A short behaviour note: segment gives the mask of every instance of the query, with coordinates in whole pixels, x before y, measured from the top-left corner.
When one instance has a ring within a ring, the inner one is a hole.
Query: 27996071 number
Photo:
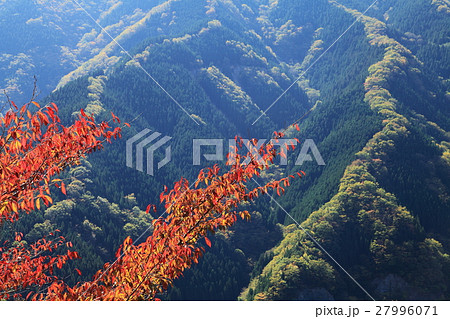
[[[417,316],[424,315],[422,316],[431,315],[437,315],[437,306],[403,306],[376,306],[377,310],[376,315],[402,315],[400,316],[407,315],[419,315]]]

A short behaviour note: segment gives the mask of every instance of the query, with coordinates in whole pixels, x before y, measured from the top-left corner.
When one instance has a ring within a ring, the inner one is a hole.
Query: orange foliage
[[[189,267],[198,262],[203,250],[198,241],[203,237],[208,247],[212,245],[206,234],[227,228],[237,221],[237,216],[249,220],[250,214],[246,211],[237,212],[240,202],[251,200],[270,190],[276,190],[278,194],[284,193],[284,187],[289,186],[290,176],[263,186],[249,189],[247,184],[269,166],[279,153],[270,142],[257,150],[255,141],[246,146],[250,150],[246,156],[238,154],[238,148],[242,148],[242,139],[236,138],[238,147],[228,156],[233,156],[233,164],[228,171],[221,173],[218,165],[200,171],[197,181],[192,186],[183,178],[169,191],[166,187],[160,198],[165,205],[167,217],[156,219],[153,224],[154,232],[144,241],[136,246],[130,237],[126,238],[116,254],[116,262],[104,264],[104,270],[99,270],[91,282],[78,283],[73,288],[51,275],[55,265],[59,268],[69,259],[79,257],[76,253],[68,251],[66,255],[54,257],[38,257],[44,251],[50,251],[63,245],[62,237],[55,243],[48,242],[44,239],[28,250],[21,246],[5,251],[0,268],[0,289],[7,298],[10,292],[32,285],[49,285],[32,296],[32,300],[153,300]],[[120,136],[120,127],[110,131],[107,123],[97,124],[81,110],[81,116],[75,124],[67,128],[60,125],[55,104],[42,108],[35,103],[40,109],[32,115],[24,106],[21,110],[7,112],[1,123],[5,133],[0,141],[2,149],[0,160],[1,180],[7,182],[1,184],[1,218],[12,221],[16,220],[20,210],[29,212],[39,205],[39,200],[43,200],[45,204],[51,203],[48,186],[57,182],[63,191],[64,183],[51,178],[66,167],[78,163],[80,156],[102,147],[102,139],[109,141],[114,137]],[[282,138],[285,133],[275,132],[275,138]],[[119,122],[118,118],[113,114],[113,120]],[[153,207],[149,204],[147,212]]]
[[[246,156],[239,155],[236,148],[231,156],[235,159],[230,170],[221,174],[218,166],[202,170],[192,188],[186,179],[176,182],[172,190],[165,190],[160,197],[165,206],[168,217],[154,220],[154,232],[142,243],[134,245],[130,237],[125,240],[116,255],[117,259],[114,263],[108,263],[97,273],[92,282],[81,283],[73,287],[69,287],[62,282],[56,282],[51,285],[46,293],[36,297],[37,299],[56,300],[153,300],[187,269],[197,262],[203,251],[197,242],[204,237],[207,246],[211,245],[210,240],[205,236],[209,233],[228,228],[236,222],[238,216],[244,219],[250,219],[250,214],[246,211],[236,211],[240,202],[251,200],[272,189],[279,194],[285,190],[282,186],[289,186],[289,179],[295,177],[291,175],[278,181],[270,182],[264,186],[251,189],[247,187],[248,182],[268,167],[278,153],[272,144],[267,144],[258,151],[251,142],[247,146],[250,151]],[[263,161],[256,160],[254,153],[258,152]],[[251,157],[250,164],[243,165],[247,157]],[[238,146],[242,147],[242,140],[236,137]],[[277,137],[283,137],[283,133],[274,132]],[[302,177],[303,172],[297,175]]]
[[[65,255],[49,256],[48,254],[59,248],[64,246],[64,238],[60,237],[55,241],[46,240],[45,238],[38,241],[27,248],[21,240],[22,234],[16,234],[16,241],[21,242],[17,245],[10,248],[0,248],[0,299],[8,299],[11,297],[18,299],[24,298],[18,292],[34,285],[41,286],[52,282],[57,279],[53,274],[55,265],[59,270],[70,259],[79,258],[78,253],[68,250]],[[66,247],[71,247],[71,243],[65,243]]]
[[[49,186],[53,184],[65,191],[64,183],[58,179],[51,178],[67,167],[79,163],[80,158],[91,152],[102,148],[102,141],[120,137],[121,129],[118,127],[111,131],[109,124],[105,122],[98,124],[82,110],[79,118],[71,127],[64,127],[60,122],[57,106],[53,103],[43,108],[34,101],[25,105],[19,110],[15,104],[11,102],[12,107],[0,120],[1,135],[0,140],[0,192],[0,224],[6,220],[15,221],[19,215],[19,211],[29,212],[40,207],[41,199],[46,206],[52,202]],[[32,113],[29,109],[32,104],[38,110]]]
[[[0,225],[8,221],[13,222],[17,220],[20,212],[28,213],[35,209],[40,209],[42,201],[46,206],[53,202],[50,196],[50,185],[57,185],[65,194],[65,184],[59,179],[52,179],[66,167],[77,164],[81,158],[86,154],[101,148],[104,141],[109,141],[113,138],[120,137],[121,128],[112,129],[107,122],[96,124],[93,118],[87,115],[82,111],[78,120],[70,127],[65,127],[60,124],[57,105],[53,104],[43,107],[33,101],[24,105],[20,109],[11,101],[10,108],[0,120]],[[0,299],[7,299],[11,297],[22,298],[17,292],[33,285],[41,286],[47,283],[53,282],[56,278],[52,276],[54,267],[61,268],[68,259],[78,258],[78,254],[69,250],[65,255],[49,256],[52,252],[64,244],[64,238],[60,237],[55,241],[42,239],[27,248],[21,240],[22,234],[17,234],[13,245],[5,243],[5,247],[0,248]],[[31,107],[36,110],[31,112]],[[119,120],[114,116],[115,121]],[[65,243],[70,247],[70,243]]]

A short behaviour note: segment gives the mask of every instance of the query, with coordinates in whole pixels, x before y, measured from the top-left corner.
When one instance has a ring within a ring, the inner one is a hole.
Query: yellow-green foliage
[[[207,27],[202,28],[199,32],[198,35],[201,35],[205,33],[206,32],[210,31],[211,29],[218,28],[222,27],[222,25],[220,21],[218,20],[211,20],[210,22],[209,20]]]
[[[260,68],[245,67],[243,70],[248,78],[252,78],[255,82],[260,83],[267,86],[267,85],[280,89],[281,87],[274,77],[262,70],[258,69]],[[279,76],[285,79],[285,80],[289,80],[289,78],[287,78],[286,74],[282,73],[275,73],[275,74],[271,72],[275,77]],[[276,72],[281,71],[277,68],[270,70]]]
[[[174,43],[186,42],[190,40],[193,37],[189,34],[185,34],[183,37],[173,38],[172,41]]]
[[[83,227],[86,231],[90,232],[92,237],[94,237],[102,232],[102,229],[89,221],[90,220],[86,219],[83,222]]]
[[[111,203],[106,199],[99,196],[96,198],[88,193],[82,194],[81,200],[100,212],[105,215],[113,215],[119,217],[124,224],[123,229],[127,236],[138,237],[141,233],[147,229],[151,230],[152,224],[152,217],[141,210],[136,205],[130,209],[121,209],[116,203]],[[99,229],[94,225],[88,221],[83,223],[83,225],[95,233],[98,233]]]
[[[288,20],[285,24],[281,25],[279,29],[275,31],[274,38],[275,36],[275,40],[274,44],[276,45],[281,43],[280,42],[287,38],[292,37],[302,32],[302,27],[297,27],[293,24],[292,20]]]
[[[410,124],[407,118],[396,112],[396,101],[389,91],[389,79],[403,72],[418,62],[409,51],[396,41],[386,36],[385,24],[373,18],[364,17],[360,20],[364,23],[368,39],[372,45],[382,46],[386,48],[383,59],[369,68],[369,75],[365,83],[367,103],[384,118],[382,130],[376,134],[357,155],[358,159],[347,168],[340,182],[338,192],[332,199],[302,223],[302,227],[332,254],[340,252],[351,256],[351,252],[358,249],[372,261],[365,265],[379,272],[379,277],[394,272],[415,287],[431,286],[439,289],[449,269],[450,257],[443,252],[442,245],[434,239],[417,240],[417,236],[421,231],[414,217],[403,207],[399,206],[395,197],[380,187],[375,177],[369,172],[369,168],[379,170],[383,169],[385,159],[387,154],[395,149],[396,140],[409,134],[407,128]],[[309,287],[322,287],[332,292],[336,287],[338,274],[334,265],[301,229],[291,225],[282,242],[273,249],[274,257],[267,265],[259,276],[253,279],[239,298],[261,300],[294,299],[302,289]],[[450,163],[450,143],[444,142],[440,145],[443,150],[443,161]],[[334,1],[329,2],[358,17],[358,11],[348,9]],[[353,238],[363,238],[369,242],[358,245]],[[364,276],[364,267],[362,263],[358,272]],[[358,233],[355,237],[352,232]]]
[[[241,13],[237,6],[234,3],[234,1],[228,0],[219,0],[221,1],[215,0],[208,0],[206,1],[207,5],[204,7],[207,9],[206,14],[209,15],[215,15],[216,11],[217,6],[218,7],[219,3],[227,8],[227,10],[233,14],[233,15],[238,16],[243,19],[245,19],[245,18]]]
[[[212,20],[208,22],[208,28],[218,28],[222,26],[221,22],[218,20]]]
[[[242,62],[251,62],[255,61],[259,64],[266,65],[268,65],[267,59],[264,57],[262,57],[256,53],[251,45],[245,44],[241,42],[233,40],[226,40],[226,45],[233,48],[236,52],[236,53],[242,57]]]
[[[145,213],[145,211],[140,210],[138,206],[134,206],[131,210],[127,211],[124,216],[128,222],[123,226],[125,233],[129,236],[136,238],[140,236],[144,230],[152,230],[152,217]]]
[[[30,77],[32,77],[35,66],[33,62],[32,56],[24,53],[19,53],[15,55],[4,53],[0,55],[0,69],[7,70],[8,77],[1,80],[0,85],[0,91],[4,92],[4,91],[8,94],[12,94],[16,92],[19,94],[23,93],[21,89],[22,83],[27,83]]]
[[[157,6],[156,6],[150,10],[143,16],[141,11],[137,11],[130,19],[128,27],[125,23],[120,22],[116,25],[110,26],[108,27],[115,31],[123,30],[115,37],[115,41],[113,41],[104,35],[99,35],[96,39],[95,37],[97,33],[95,31],[83,37],[78,46],[80,51],[85,50],[86,43],[90,44],[90,54],[94,54],[96,55],[82,64],[75,70],[64,76],[60,81],[57,88],[62,87],[70,81],[87,74],[92,71],[98,69],[106,70],[110,66],[118,62],[120,58],[114,55],[115,51],[121,49],[116,43],[122,43],[131,37],[146,26],[147,22],[152,16],[160,14],[170,9],[170,5],[173,0],[169,0]],[[102,38],[110,42],[105,46],[98,53],[95,49],[97,42],[102,41]],[[133,20],[138,18],[140,18],[137,22]]]
[[[134,59],[128,61],[126,64],[127,67],[140,67],[140,62],[145,62],[148,58],[150,55],[150,50],[153,45],[149,45],[151,46],[147,46],[142,52],[135,55],[134,58]],[[169,41],[171,41],[167,39],[165,39],[164,42]]]
[[[288,43],[288,40],[302,33],[303,29],[302,27],[298,27],[290,20],[289,20],[278,28],[273,25],[265,14],[261,14],[256,20],[260,24],[264,37],[272,41],[274,45],[279,45],[283,43]]]
[[[33,227],[33,228],[25,237],[26,241],[32,243],[40,239],[49,235],[50,233],[55,232],[56,228],[56,225],[52,223],[48,220],[46,220],[42,223],[36,223]]]
[[[277,55],[276,54],[270,46],[267,46],[265,47],[270,54],[275,58],[277,58]],[[258,34],[259,38],[260,38],[260,37]]]
[[[123,4],[123,2],[122,1],[118,1],[112,5],[109,9],[105,11],[100,14],[99,20],[103,20],[104,19],[108,16],[115,10]]]
[[[237,85],[229,78],[225,75],[215,66],[212,66],[206,69],[203,69],[209,79],[216,85],[217,89],[223,91],[224,95],[230,98],[232,102],[234,102],[241,106],[244,109],[249,109],[252,107],[257,107],[252,101],[250,97]]]
[[[77,67],[79,64],[80,63],[77,58],[77,55],[67,47],[66,46],[62,46],[60,47],[61,51],[61,66],[64,65],[69,65],[72,67]]]
[[[36,18],[31,18],[28,20],[26,22],[27,25],[34,24],[42,24],[43,22],[43,16],[40,16]]]
[[[443,151],[442,158],[445,163],[450,166],[450,143],[445,141],[440,144],[441,149],[443,149]]]
[[[59,220],[63,220],[69,217],[71,213],[75,207],[76,206],[74,200],[70,199],[66,199],[56,203],[45,210],[44,218],[50,221],[51,222],[55,222]]]
[[[308,51],[306,56],[303,61],[301,66],[303,69],[307,68],[314,58],[315,58],[320,54],[323,49],[323,41],[321,40],[315,40]]]
[[[279,84],[268,74],[265,71],[261,70],[256,70],[256,74],[255,79],[259,79],[258,78],[265,82],[266,84],[271,86],[275,86],[278,88],[280,88]]]
[[[97,115],[104,111],[103,105],[100,99],[104,89],[105,84],[105,80],[107,80],[107,76],[99,76],[95,77],[89,77],[88,79],[89,83],[88,90],[89,91],[88,96],[90,100],[85,110],[87,112],[94,115]]]
[[[241,4],[242,10],[244,12],[248,14],[254,15],[254,11],[246,4]]]
[[[414,218],[405,208],[398,205],[394,196],[381,188],[374,177],[368,171],[368,165],[359,159],[347,168],[340,182],[338,193],[327,203],[302,223],[302,227],[333,255],[341,255],[344,250],[352,257],[352,252],[360,248],[364,251],[354,253],[353,258],[358,258],[359,253],[368,254],[371,261],[359,267],[373,267],[385,275],[392,271],[408,280],[409,283],[419,287],[426,279],[435,285],[439,285],[445,275],[441,267],[442,263],[446,264],[450,262],[449,256],[443,253],[441,244],[432,238],[416,242],[420,230]],[[285,229],[285,236],[281,243],[273,249],[274,257],[263,270],[261,274],[252,280],[247,289],[242,292],[240,299],[270,300],[293,299],[303,289],[310,287],[321,287],[333,292],[338,282],[336,278],[340,275],[335,271],[336,267],[300,228],[292,225]],[[362,248],[352,237],[369,239]],[[412,270],[405,270],[405,262],[411,262],[419,267]],[[428,267],[434,271],[421,273],[422,267]],[[428,265],[427,258],[431,258],[436,262],[432,265]]]
[[[191,117],[195,119],[195,121],[202,124],[207,125],[207,123],[199,116],[195,114],[190,114]]]
[[[281,68],[276,66],[271,68],[270,73],[275,77],[281,77],[285,80],[287,81],[291,81],[291,79],[286,75],[287,74],[281,71],[283,70],[279,69]]]
[[[444,12],[442,13],[450,14],[450,1],[448,0],[432,0],[432,4],[436,6],[438,12]]]
[[[45,217],[45,225],[37,225],[38,229],[31,235],[34,239],[34,236],[42,233],[42,229],[51,229],[52,225],[70,219],[73,212],[80,202],[89,209],[98,212],[107,218],[107,216],[118,218],[122,221],[124,233],[128,236],[137,237],[145,230],[151,230],[153,218],[148,214],[137,206],[137,202],[134,194],[125,195],[125,203],[124,207],[119,207],[116,203],[111,203],[105,198],[99,196],[95,197],[90,192],[86,191],[86,184],[91,183],[90,177],[91,165],[88,161],[82,160],[81,165],[70,169],[71,182],[66,186],[68,199],[57,202],[45,210],[44,219]],[[93,237],[101,233],[102,229],[89,220],[85,218],[82,224],[83,229]]]
[[[81,76],[83,76],[94,70],[99,69],[105,70],[116,63],[121,59],[116,56],[108,56],[107,52],[103,50],[93,58],[83,64],[75,70],[64,76],[60,81],[57,88],[59,88],[63,86],[69,82]]]

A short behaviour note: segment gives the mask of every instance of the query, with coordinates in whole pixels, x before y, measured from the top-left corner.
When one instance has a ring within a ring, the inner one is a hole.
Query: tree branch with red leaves
[[[240,156],[239,150],[243,145],[241,139],[236,138],[238,147],[229,154],[233,159],[231,166],[223,173],[217,165],[201,171],[192,188],[184,177],[169,191],[166,187],[160,198],[165,207],[167,218],[157,218],[153,223],[153,233],[140,244],[135,245],[130,237],[126,238],[116,254],[117,259],[97,272],[92,281],[79,283],[71,287],[53,275],[53,267],[61,268],[67,260],[80,257],[69,249],[65,255],[53,256],[41,252],[49,253],[65,244],[62,236],[55,242],[43,239],[29,248],[20,243],[21,235],[16,238],[19,245],[0,249],[0,298],[24,298],[20,291],[30,286],[48,286],[40,292],[30,296],[33,300],[154,300],[163,292],[188,268],[197,263],[204,250],[199,241],[203,238],[207,246],[212,246],[208,236],[233,225],[239,216],[244,219],[250,219],[249,211],[239,211],[239,203],[250,201],[271,190],[276,190],[279,196],[294,176],[290,176],[277,181],[270,182],[261,187],[248,187],[251,181],[269,167],[277,156],[287,156],[283,152],[277,151],[271,142],[258,149],[256,140],[251,140],[247,146],[249,153]],[[71,126],[65,127],[60,124],[57,105],[53,104],[42,107],[33,101],[19,109],[11,101],[11,108],[0,121],[1,132],[0,145],[0,223],[16,221],[21,213],[40,209],[41,199],[45,205],[51,204],[50,185],[56,185],[65,193],[64,183],[55,177],[67,167],[79,164],[80,159],[87,154],[102,148],[104,143],[121,136],[121,127],[112,128],[105,122],[98,124],[82,110],[78,120]],[[275,132],[275,138],[281,138],[285,134]],[[113,122],[121,123],[119,119],[113,114]],[[35,112],[30,111],[30,105],[37,108]],[[149,204],[147,212],[154,206]]]
[[[289,186],[289,180],[295,177],[291,175],[257,188],[248,188],[249,182],[270,166],[276,156],[281,155],[270,143],[256,150],[257,140],[247,146],[250,150],[246,156],[239,156],[237,148],[231,155],[234,163],[228,171],[221,173],[219,166],[201,170],[193,189],[187,180],[183,178],[175,184],[172,190],[165,190],[160,197],[165,206],[167,217],[154,220],[154,232],[142,243],[135,245],[128,236],[116,254],[116,262],[104,264],[104,269],[99,271],[91,282],[80,283],[74,287],[68,287],[63,282],[55,283],[50,287],[47,294],[39,297],[48,300],[155,300],[159,294],[163,292],[188,268],[195,264],[203,253],[203,249],[199,244],[199,239],[204,238],[207,246],[211,246],[211,242],[207,237],[209,233],[228,228],[236,222],[238,216],[244,219],[250,219],[250,214],[246,211],[238,211],[240,203],[251,200],[271,190],[275,190],[279,193],[284,192],[283,186]],[[256,152],[263,161],[256,161]],[[249,164],[243,164],[247,158],[251,159]],[[284,133],[277,133],[277,137],[282,137]],[[242,143],[237,142],[242,148]]]
[[[105,121],[97,125],[93,117],[86,115],[83,110],[74,124],[68,127],[61,125],[57,106],[53,103],[43,107],[34,101],[23,105],[20,109],[10,100],[8,111],[0,119],[0,225],[9,222],[16,222],[22,213],[29,213],[35,209],[40,209],[41,201],[46,205],[51,204],[50,187],[54,185],[58,187],[65,193],[65,185],[60,179],[54,178],[67,167],[79,164],[80,159],[87,154],[102,148],[104,142],[109,142],[114,138],[120,137],[121,127],[112,128]],[[49,254],[65,244],[71,247],[71,243],[65,243],[64,237],[59,237],[55,242],[44,238],[28,247],[21,241],[21,234],[16,234],[16,245],[4,245],[0,250],[0,299],[7,299],[12,297],[24,298],[19,292],[33,285],[41,286],[52,282],[57,279],[53,274],[54,267],[60,268],[67,260],[79,257],[77,253],[69,250],[63,255],[52,256]],[[113,121],[119,121],[113,114]]]

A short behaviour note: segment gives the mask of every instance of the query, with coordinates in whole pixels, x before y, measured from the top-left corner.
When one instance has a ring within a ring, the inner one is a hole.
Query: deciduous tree
[[[256,187],[249,187],[250,183],[269,167],[277,155],[286,156],[275,149],[271,142],[257,149],[258,140],[249,141],[246,147],[250,151],[245,155],[239,155],[244,142],[237,137],[237,147],[228,155],[233,157],[232,163],[223,174],[218,166],[201,170],[193,186],[182,177],[171,190],[165,189],[160,198],[165,205],[166,218],[155,219],[153,223],[153,233],[141,243],[135,245],[130,237],[126,238],[117,252],[115,261],[104,265],[104,269],[98,271],[92,281],[79,283],[72,287],[53,275],[54,267],[61,268],[68,259],[79,258],[77,253],[69,250],[63,255],[51,256],[51,252],[65,244],[71,246],[61,237],[54,241],[42,239],[28,249],[21,241],[21,234],[17,235],[16,246],[2,249],[2,258],[0,262],[0,292],[2,298],[24,298],[22,290],[32,286],[44,286],[30,297],[34,300],[145,300],[154,299],[188,268],[197,263],[204,249],[199,243],[202,238],[207,246],[212,246],[208,237],[216,231],[229,227],[239,218],[250,219],[248,211],[239,211],[239,204],[244,201],[250,201],[262,194],[274,189],[280,195],[289,184],[291,176]],[[104,142],[120,136],[121,127],[112,128],[105,122],[98,124],[82,110],[79,119],[70,127],[62,126],[57,115],[58,108],[53,104],[43,107],[33,101],[19,109],[11,102],[12,107],[1,120],[2,135],[0,141],[0,177],[2,181],[0,203],[1,221],[15,222],[22,211],[27,213],[40,208],[41,201],[46,205],[51,204],[50,185],[56,185],[65,193],[64,182],[53,177],[67,167],[78,164],[81,157],[102,147]],[[277,139],[283,137],[283,133],[274,132]],[[121,123],[113,113],[113,122]],[[155,205],[149,205],[146,210],[155,209]],[[30,111],[30,106],[37,107],[35,112]]]

